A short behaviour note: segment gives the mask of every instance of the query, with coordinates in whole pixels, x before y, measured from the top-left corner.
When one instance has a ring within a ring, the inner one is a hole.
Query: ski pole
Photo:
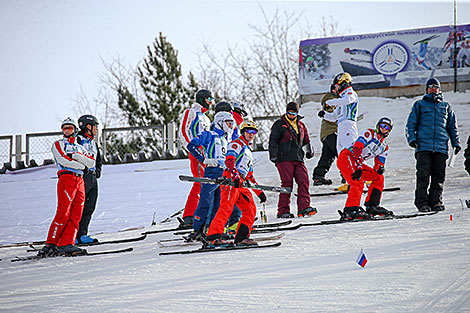
[[[263,203],[263,212],[262,210],[263,214],[261,215],[263,215],[262,219],[264,220],[264,223],[267,223],[267,217],[265,209],[265,203]]]

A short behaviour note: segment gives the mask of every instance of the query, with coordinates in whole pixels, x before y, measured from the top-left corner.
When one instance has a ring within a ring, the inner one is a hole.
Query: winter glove
[[[413,148],[417,148],[418,146],[418,144],[416,140],[415,140],[411,142],[410,141],[409,146]]]
[[[363,173],[363,169],[361,168],[359,168],[354,171],[354,172],[351,176],[353,180],[359,181],[361,178]]]
[[[311,152],[307,152],[306,154],[306,158],[309,159],[313,158],[313,154]]]
[[[260,203],[266,203],[267,199],[267,198],[264,192],[261,192],[258,196],[260,200]]]
[[[384,174],[385,170],[384,166],[380,165],[376,168],[376,170],[377,174],[382,175]]]
[[[318,116],[321,118],[324,118],[325,114],[326,114],[325,111],[322,110],[318,112]]]
[[[212,158],[205,158],[203,162],[206,166],[211,167],[217,167],[219,165],[217,160]]]
[[[236,168],[233,168],[230,172],[230,176],[234,185],[235,188],[240,188],[242,185],[242,181],[238,171]]]
[[[454,152],[456,156],[461,150],[461,147],[460,146],[456,146],[454,149]]]
[[[312,148],[310,144],[311,143],[309,143],[304,146],[305,151],[305,155],[307,159],[311,159],[312,158],[314,154],[312,150]]]

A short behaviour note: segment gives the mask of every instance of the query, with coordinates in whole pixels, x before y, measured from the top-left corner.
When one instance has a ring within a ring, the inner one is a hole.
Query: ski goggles
[[[379,127],[388,131],[392,130],[391,129],[391,126],[387,124],[383,123],[381,123],[380,122]]]
[[[298,112],[291,111],[287,111],[287,114],[295,116],[299,115],[298,114]]]
[[[257,130],[253,129],[250,129],[246,130],[247,133],[251,135],[255,135],[257,132]]]
[[[64,131],[68,131],[70,130],[73,131],[74,130],[74,126],[65,126],[61,129]]]
[[[438,89],[441,87],[438,85],[429,85],[428,88],[434,88]]]

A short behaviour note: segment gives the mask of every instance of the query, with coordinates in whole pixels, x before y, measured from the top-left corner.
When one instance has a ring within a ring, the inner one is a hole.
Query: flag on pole
[[[364,268],[368,260],[367,259],[366,255],[364,253],[362,248],[361,247],[361,251],[358,257],[356,262],[357,262],[358,265]]]

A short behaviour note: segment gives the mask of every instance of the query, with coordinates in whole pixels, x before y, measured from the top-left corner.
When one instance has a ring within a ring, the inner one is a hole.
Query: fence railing
[[[0,136],[0,162],[4,163],[8,162],[12,162],[13,142],[13,136],[11,135],[6,135],[4,136]]]

